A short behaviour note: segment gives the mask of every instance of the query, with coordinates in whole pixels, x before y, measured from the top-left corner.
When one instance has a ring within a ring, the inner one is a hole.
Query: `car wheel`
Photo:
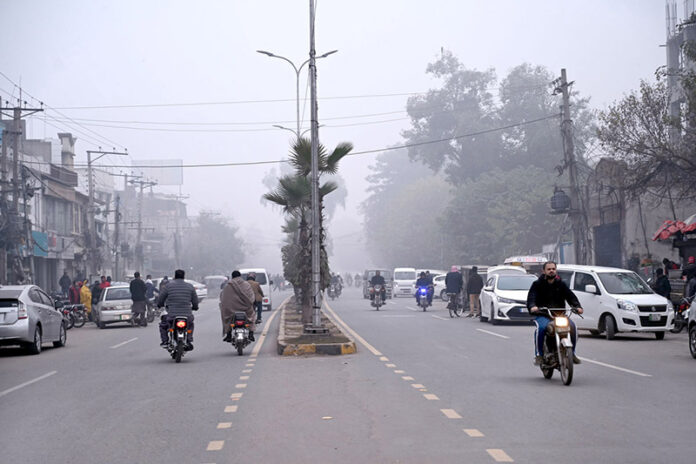
[[[106,324],[104,322],[100,321],[99,320],[98,324],[97,324],[100,329],[104,329],[106,326]]]
[[[63,323],[61,323],[60,331],[58,340],[53,342],[53,346],[57,348],[65,346],[67,339],[67,332]]]
[[[446,290],[442,290],[440,294],[440,299],[444,302],[448,302],[449,300],[449,298],[446,292]]]
[[[689,333],[689,344],[690,352],[693,358],[696,359],[696,325],[695,325],[690,328]]]
[[[34,333],[33,343],[27,344],[26,348],[29,354],[35,355],[40,353],[42,349],[42,334],[40,326],[36,325]]]
[[[611,340],[615,339],[616,331],[616,323],[612,315],[606,315],[604,321],[605,331],[605,335],[607,340]]]
[[[661,332],[655,332],[655,336],[657,340],[663,340],[665,337],[665,332],[663,331],[659,331]]]
[[[493,325],[497,325],[498,323],[498,322],[495,315],[495,308],[493,304],[491,304],[490,313],[490,317],[489,322]]]

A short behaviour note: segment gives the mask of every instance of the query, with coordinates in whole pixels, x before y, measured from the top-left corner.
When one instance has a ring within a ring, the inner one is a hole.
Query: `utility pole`
[[[142,237],[142,229],[143,231],[142,222],[143,194],[145,186],[153,186],[157,185],[157,182],[140,180],[130,180],[129,182],[135,185],[136,184],[140,186],[138,201],[138,211],[136,249],[135,248],[136,258],[136,266],[138,271],[142,272],[144,271],[143,266],[144,260],[143,260]]]
[[[564,162],[568,169],[570,185],[570,196],[571,204],[569,213],[572,221],[573,239],[575,258],[576,264],[587,264],[587,239],[584,224],[584,208],[581,202],[580,191],[578,181],[578,177],[577,164],[574,151],[573,132],[570,110],[570,94],[569,89],[573,82],[568,83],[565,67],[561,71],[561,77],[553,82],[557,85],[555,89],[554,94],[562,93],[562,114],[561,131],[563,142]]]
[[[23,206],[24,220],[24,230],[27,254],[29,262],[29,277],[25,280],[30,283],[35,283],[35,268],[34,253],[33,240],[31,232],[31,226],[28,215],[27,206],[28,201],[27,196],[28,184],[27,186],[26,170],[29,169],[22,165],[21,179],[22,183]]]
[[[115,220],[114,243],[114,279],[121,280],[121,276],[119,267],[120,245],[119,235],[120,233],[120,195],[117,194],[115,201]]]
[[[89,245],[90,255],[90,269],[88,273],[88,277],[97,274],[99,264],[97,244],[96,213],[94,189],[93,163],[104,156],[109,155],[128,156],[128,151],[118,152],[114,149],[111,151],[104,151],[100,150],[87,150],[88,164],[88,172],[89,224],[89,235],[90,241]],[[92,154],[99,154],[96,158],[92,160]]]

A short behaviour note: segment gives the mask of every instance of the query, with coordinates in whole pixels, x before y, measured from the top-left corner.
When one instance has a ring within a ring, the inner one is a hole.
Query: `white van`
[[[256,276],[255,281],[260,284],[264,295],[262,302],[264,311],[271,311],[272,309],[271,287],[272,283],[269,278],[267,271],[263,268],[248,268],[239,270],[243,279],[246,280],[248,274],[253,272]]]
[[[393,281],[392,292],[394,297],[403,296],[412,297],[415,292],[415,284],[417,279],[416,268],[407,268],[395,268],[393,272]]]
[[[657,294],[633,271],[622,269],[597,266],[567,265],[560,264],[556,266],[558,275],[575,293],[584,311],[583,318],[575,317],[573,319],[578,329],[585,329],[597,336],[604,331],[607,339],[613,339],[617,332],[654,332],[657,339],[661,340],[673,324],[673,305],[669,300]]]

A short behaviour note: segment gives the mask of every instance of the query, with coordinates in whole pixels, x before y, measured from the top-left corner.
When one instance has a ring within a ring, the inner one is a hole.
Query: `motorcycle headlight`
[[[514,300],[497,296],[497,301],[500,303],[509,304],[513,304],[518,303]]]
[[[636,304],[627,300],[619,299],[618,301],[617,299],[617,304],[618,308],[626,311],[637,312],[638,309]]]
[[[563,328],[568,327],[569,323],[569,319],[566,317],[555,317],[554,321],[556,326],[556,327]]]

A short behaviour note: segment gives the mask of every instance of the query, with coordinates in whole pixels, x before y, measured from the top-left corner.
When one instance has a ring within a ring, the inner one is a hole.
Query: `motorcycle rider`
[[[454,304],[458,304],[457,298],[458,298],[463,286],[463,279],[462,275],[459,271],[458,267],[453,265],[450,272],[447,273],[445,278],[446,292],[449,295],[455,295],[452,299],[454,300]]]
[[[154,304],[155,289],[154,285],[152,281],[152,276],[147,274],[145,283],[146,287],[146,304],[152,307]]]
[[[576,296],[556,273],[556,263],[548,260],[543,266],[543,272],[539,279],[532,284],[528,293],[527,302],[527,307],[531,315],[535,317],[536,328],[535,333],[535,365],[541,365],[543,358],[543,344],[547,326],[551,320],[547,314],[540,311],[539,308],[564,308],[566,302],[572,307],[577,309],[577,314],[582,314],[583,310]],[[570,319],[571,335],[573,347],[573,363],[580,364],[580,360],[575,353],[577,341],[577,330],[574,322]]]
[[[146,298],[147,288],[145,282],[140,277],[140,273],[136,271],[134,274],[134,278],[129,284],[132,302],[131,310],[134,318],[137,319],[140,324],[143,324],[143,320],[145,317],[145,313],[147,309],[146,302]]]
[[[378,269],[373,276],[370,281],[370,286],[374,288],[375,285],[381,285],[381,290],[382,302],[386,301],[386,289],[385,280]],[[370,292],[370,298],[372,302],[371,304],[374,306],[374,292]]]
[[[425,272],[421,272],[420,276],[415,285],[416,289],[416,301],[419,306],[420,302],[420,295],[419,288],[427,288],[428,290],[427,294],[428,306],[432,305],[433,290],[432,287],[432,278],[429,278]]]
[[[342,287],[342,279],[339,274],[333,273],[331,275],[331,282],[330,280],[331,285],[334,285],[336,293],[336,296],[340,296]]]
[[[159,326],[161,341],[160,346],[166,349],[168,346],[168,330],[176,317],[184,316],[188,318],[188,330],[190,330],[186,351],[193,350],[194,317],[192,311],[198,310],[198,298],[195,290],[192,284],[185,282],[185,271],[178,268],[175,272],[173,280],[168,282],[165,286],[160,286],[161,290],[157,304],[160,308],[166,306],[167,313],[162,316]]]
[[[253,305],[257,314],[255,323],[262,323],[262,313],[263,307],[262,303],[264,295],[263,291],[260,284],[256,282],[256,274],[252,272],[247,275],[247,281],[250,285],[254,293],[255,299]]]
[[[230,342],[232,335],[230,329],[230,323],[233,321],[235,312],[245,312],[249,325],[249,340],[254,342],[255,317],[253,304],[255,300],[254,292],[251,285],[247,281],[243,280],[240,271],[236,270],[231,273],[231,278],[227,283],[220,295],[220,307],[224,338],[223,341]]]

